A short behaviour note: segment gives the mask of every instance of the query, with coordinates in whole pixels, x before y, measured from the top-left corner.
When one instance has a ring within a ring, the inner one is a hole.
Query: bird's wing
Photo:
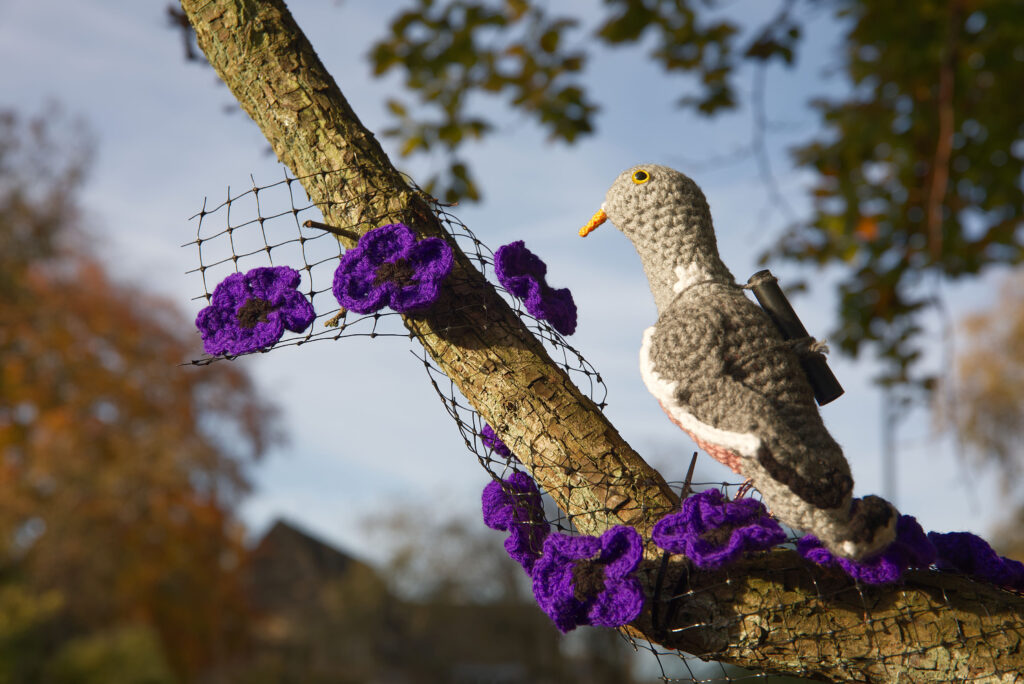
[[[720,315],[713,311],[669,310],[660,317],[657,325],[645,332],[641,356],[641,371],[648,389],[682,427],[704,441],[725,447],[749,458],[756,455],[762,443],[760,429],[764,421],[773,419],[775,410],[766,398],[745,385],[727,372],[725,335],[726,329]]]
[[[809,404],[798,422],[817,425],[815,430],[793,430],[794,416],[780,414],[779,407],[791,408],[778,403],[762,377],[758,386],[749,379],[742,381],[732,374],[728,355],[735,352],[738,337],[748,334],[729,325],[726,313],[708,306],[666,310],[650,334],[648,357],[651,377],[660,383],[663,405],[685,429],[684,419],[705,427],[705,433],[692,432],[706,441],[728,447],[745,458],[743,471],[763,493],[778,502],[779,494],[769,496],[769,491],[787,491],[815,509],[836,509],[846,506],[852,491],[853,481],[842,451],[827,432],[815,407]]]

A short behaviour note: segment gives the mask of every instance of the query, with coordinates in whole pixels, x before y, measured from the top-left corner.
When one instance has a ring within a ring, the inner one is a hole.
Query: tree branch
[[[404,318],[405,324],[440,367],[582,532],[598,533],[616,524],[631,524],[649,536],[650,526],[678,503],[662,477],[629,447],[592,401],[582,394],[455,244],[456,261],[447,302],[438,303],[431,315]],[[448,236],[424,199],[401,178],[371,132],[364,128],[282,2],[185,0],[182,4],[208,60],[264,134],[278,156],[302,181],[311,200],[321,209],[328,224],[351,227],[361,234],[386,222],[404,222],[420,235]]]
[[[264,133],[280,160],[291,168],[331,225],[349,227],[361,234],[385,222],[403,221],[419,234],[447,237],[457,255],[450,290],[429,315],[404,318],[407,328],[582,532],[595,535],[615,524],[633,525],[648,539],[653,523],[679,503],[662,478],[629,447],[600,411],[549,358],[543,348],[445,232],[425,200],[399,176],[374,137],[357,118],[281,0],[182,0],[182,5],[211,64]],[[888,681],[900,670],[916,681],[945,681],[1022,670],[1024,599],[955,576],[918,572],[899,588],[862,588],[837,572],[811,566],[790,551],[778,551],[747,560],[721,573],[691,572],[687,560],[677,556],[664,566],[651,544],[643,576],[651,598],[648,609],[629,629],[646,638],[705,657],[772,671],[863,681]]]

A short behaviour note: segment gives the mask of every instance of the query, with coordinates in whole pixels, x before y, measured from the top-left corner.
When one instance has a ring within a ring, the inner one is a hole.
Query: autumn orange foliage
[[[236,364],[219,364],[200,370],[181,364],[198,351],[198,337],[183,314],[168,302],[143,292],[139,287],[114,282],[88,250],[77,228],[76,193],[82,160],[43,154],[25,143],[34,124],[42,141],[51,140],[46,118],[26,125],[7,113],[0,116],[0,284],[0,540],[0,579],[15,578],[32,592],[58,592],[61,608],[47,630],[50,642],[43,649],[59,650],[62,639],[137,623],[159,634],[163,654],[178,675],[188,679],[243,648],[248,612],[241,579],[244,559],[243,531],[234,513],[239,497],[247,490],[246,467],[277,437],[273,412]]]

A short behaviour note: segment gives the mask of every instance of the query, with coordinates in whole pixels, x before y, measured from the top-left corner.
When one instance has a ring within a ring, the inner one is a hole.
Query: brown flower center
[[[708,542],[715,547],[723,547],[727,546],[732,535],[733,529],[728,526],[723,526],[710,529],[700,535],[701,539]]]
[[[392,282],[400,286],[408,285],[413,279],[415,270],[408,260],[403,258],[399,258],[393,262],[386,262],[377,268],[375,273],[374,286],[378,286],[385,282]]]
[[[573,567],[573,577],[574,597],[580,601],[585,601],[596,596],[606,588],[605,564],[597,560],[580,560]]]
[[[249,298],[241,308],[237,311],[237,318],[238,324],[241,328],[250,329],[256,326],[256,323],[267,322],[269,313],[273,311],[273,307],[268,300],[256,298]]]

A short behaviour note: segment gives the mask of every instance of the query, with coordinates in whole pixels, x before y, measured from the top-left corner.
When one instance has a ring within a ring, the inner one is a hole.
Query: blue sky
[[[654,321],[655,311],[639,261],[629,242],[608,224],[583,241],[575,232],[598,208],[610,183],[622,169],[640,162],[661,162],[687,172],[702,186],[711,204],[722,256],[739,280],[758,270],[755,257],[778,236],[785,221],[772,207],[752,157],[733,164],[708,163],[750,143],[752,124],[749,110],[706,122],[673,107],[687,81],[667,78],[644,59],[642,49],[621,49],[598,56],[586,81],[601,109],[598,134],[573,147],[549,144],[534,124],[507,112],[501,101],[481,101],[481,108],[498,119],[499,133],[466,153],[487,196],[482,203],[453,211],[492,248],[519,238],[548,262],[551,283],[572,288],[579,310],[579,330],[570,341],[600,370],[610,390],[608,414],[623,436],[671,479],[680,479],[693,445],[666,418],[641,383],[636,361],[641,332]],[[89,225],[114,276],[168,295],[194,317],[196,282],[184,272],[195,266],[193,251],[178,247],[195,236],[189,220],[207,196],[218,204],[228,189],[280,180],[282,169],[269,155],[261,134],[244,113],[223,114],[235,101],[210,70],[184,62],[178,35],[166,27],[164,3],[33,0],[5,0],[0,6],[0,106],[31,113],[55,102],[86,121],[98,136],[98,156],[84,195]],[[465,448],[404,340],[358,338],[287,348],[241,360],[264,390],[282,403],[292,441],[255,469],[256,491],[242,511],[255,532],[281,514],[363,556],[380,557],[379,539],[371,542],[364,531],[364,518],[400,504],[428,504],[457,515],[478,516],[478,496],[488,477]],[[956,456],[951,442],[935,437],[929,416],[920,411],[900,428],[897,503],[902,511],[917,516],[926,529],[987,531],[1002,514],[994,473],[980,473]],[[364,124],[374,131],[385,127],[384,99],[399,92],[397,79],[372,80],[364,54],[401,2],[306,1],[291,3],[294,15]],[[814,17],[797,71],[770,70],[768,76],[769,154],[785,199],[799,212],[806,210],[807,175],[792,170],[785,148],[817,129],[817,119],[806,103],[814,95],[843,93],[837,27],[828,14]],[[878,369],[868,357],[854,361],[834,355],[830,363],[848,393],[822,410],[828,425],[848,454],[860,494],[881,493],[880,426],[884,405],[870,379]],[[812,293],[795,303],[811,333],[823,336],[833,322],[835,273],[803,272],[817,283]],[[995,276],[945,289],[954,317],[993,301]],[[736,479],[705,456],[701,470],[709,479]],[[735,5],[748,18],[767,11],[766,4],[748,0]],[[398,165],[421,179],[432,166],[423,160]],[[780,264],[769,265],[779,275],[793,277],[800,272]],[[928,363],[941,364],[941,344],[930,348]],[[563,6],[585,9],[592,3],[575,0]],[[751,74],[745,73],[740,88],[749,94]]]

